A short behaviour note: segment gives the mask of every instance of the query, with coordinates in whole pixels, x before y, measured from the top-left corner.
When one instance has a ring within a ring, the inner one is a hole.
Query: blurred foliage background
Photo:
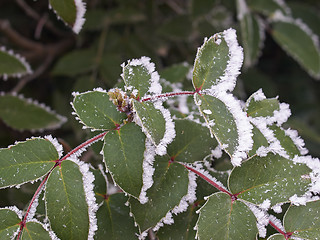
[[[18,140],[23,140],[32,136],[42,136],[51,134],[63,143],[66,152],[94,134],[81,129],[81,125],[74,119],[70,103],[74,91],[82,92],[98,87],[109,89],[119,82],[121,70],[120,64],[129,59],[149,56],[161,74],[174,78],[178,70],[168,68],[186,62],[192,66],[197,49],[203,43],[203,39],[231,27],[237,29],[238,39],[242,46],[240,25],[237,16],[236,0],[87,0],[86,22],[80,34],[76,35],[48,9],[48,1],[18,0],[0,0],[0,45],[13,50],[26,58],[34,71],[32,75],[17,79],[0,80],[0,92],[16,92],[45,104],[69,120],[56,130],[45,130],[40,132],[15,130],[0,121],[0,147],[6,147]],[[320,157],[320,81],[313,78],[275,42],[270,34],[271,30],[267,24],[265,38],[259,58],[254,65],[243,67],[234,95],[245,101],[254,91],[262,88],[267,97],[279,96],[280,101],[290,104],[292,115],[288,122],[288,127],[298,130],[311,154],[316,157]],[[287,0],[286,2],[292,11],[292,15],[300,18],[309,25],[313,32],[319,36],[320,32],[320,2],[316,0]],[[0,205],[14,204],[22,208],[33,193],[35,186],[26,186],[20,191],[13,189],[1,190]],[[99,158],[99,147],[93,148],[83,158]],[[257,11],[257,15],[268,23],[266,16]]]

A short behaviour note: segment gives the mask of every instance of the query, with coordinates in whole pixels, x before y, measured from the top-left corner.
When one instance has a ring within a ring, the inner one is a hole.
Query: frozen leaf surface
[[[231,173],[229,180],[229,187],[232,193],[236,194],[239,193],[239,198],[257,204],[261,204],[265,199],[269,199],[272,205],[282,202],[289,201],[289,198],[295,194],[302,195],[307,191],[311,180],[305,177],[305,176],[309,175],[311,170],[305,164],[295,164],[290,160],[270,152],[267,156],[261,157],[255,156],[244,162],[241,168],[235,168]]]
[[[21,219],[19,217],[16,212],[8,208],[2,208],[4,209],[0,209],[0,237],[1,239],[8,240],[12,239],[12,237],[17,231],[20,227],[19,222],[20,224]]]
[[[86,199],[86,195],[84,187],[83,176],[77,164],[70,160],[66,160],[61,163],[61,166],[54,169],[48,179],[45,190],[46,213],[51,225],[52,229],[60,239],[80,240],[88,239],[90,221],[89,214],[89,207]]]
[[[7,147],[9,148],[0,149],[0,188],[4,188],[10,186],[12,186],[25,183],[29,181],[33,181],[41,177],[47,173],[54,165],[55,161],[59,159],[59,154],[57,150],[53,144],[48,140],[40,138],[33,138],[23,142],[19,142],[12,146]]]
[[[30,99],[25,99],[24,97],[15,95],[3,94],[0,93],[0,119],[4,122],[9,126],[15,129],[20,130],[42,131],[46,129],[54,129],[60,127],[67,119],[57,114],[48,107],[44,105]]]
[[[155,165],[154,183],[151,188],[147,190],[147,195],[149,199],[148,203],[142,204],[137,200],[133,198],[130,198],[130,207],[135,220],[139,227],[141,232],[143,232],[150,228],[154,227],[161,221],[164,223],[168,224],[172,223],[172,218],[166,218],[167,213],[180,203],[181,198],[188,193],[188,172],[185,167],[177,163],[168,164],[168,157],[160,157],[156,158]]]
[[[136,234],[138,233],[138,229],[135,227],[133,218],[129,217],[130,212],[129,207],[125,205],[128,199],[123,193],[117,193],[109,196],[101,206],[97,212],[98,225],[98,229],[95,235],[94,239],[98,240],[103,239],[107,236],[111,240],[120,240],[124,238],[129,239],[136,239]]]
[[[21,237],[22,240],[51,240],[52,238],[50,236],[49,232],[45,229],[44,229],[43,225],[38,222],[30,221],[31,222],[27,222],[25,227],[22,232]]]
[[[126,120],[126,116],[124,113],[120,113],[117,108],[112,102],[109,98],[108,93],[100,89],[95,90],[97,91],[91,91],[79,94],[75,94],[73,102],[73,107],[77,116],[83,124],[87,127],[99,130],[113,129],[120,125],[125,118]]]
[[[140,192],[143,185],[143,164],[146,138],[139,127],[133,123],[128,123],[122,127],[118,130],[112,131],[106,135],[104,139],[103,154],[104,160],[107,168],[110,172],[116,184],[124,191],[137,198],[139,197]]]
[[[70,26],[75,33],[79,33],[85,21],[84,16],[86,10],[85,5],[85,3],[81,0],[66,0],[62,1],[58,0],[49,0],[49,5],[54,11],[57,15],[59,19],[60,18],[64,21],[66,25]]]
[[[224,193],[215,193],[210,196],[204,206],[200,209],[200,213],[198,221],[196,226],[198,239],[227,240],[239,239],[240,240],[254,239],[258,231],[256,225],[256,218],[250,210],[243,202],[237,201],[232,202],[230,196]]]
[[[284,226],[287,232],[293,232],[293,236],[304,239],[320,239],[320,201],[309,202],[304,206],[290,206],[284,217]]]
[[[7,51],[4,47],[0,47],[0,60],[1,64],[0,69],[0,76],[2,76],[5,80],[9,77],[20,77],[26,74],[28,74],[32,72],[32,71],[29,65],[25,60],[25,59],[20,56],[16,54],[14,54],[12,50]]]

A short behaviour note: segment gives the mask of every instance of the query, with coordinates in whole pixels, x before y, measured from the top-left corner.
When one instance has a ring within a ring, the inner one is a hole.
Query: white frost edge
[[[151,141],[150,139],[146,138],[144,155],[143,166],[143,185],[139,196],[139,200],[141,204],[143,204],[147,203],[148,199],[146,192],[153,184],[153,180],[152,178],[155,170],[153,166],[153,165],[155,158],[156,153],[155,151],[155,147]]]
[[[237,0],[237,18],[239,21],[243,20],[244,16],[249,13],[250,13],[250,10],[249,10],[247,5],[245,1],[246,0]]]
[[[229,28],[222,33],[223,37],[225,40],[229,49],[229,59],[227,63],[226,69],[224,70],[224,74],[220,77],[217,84],[212,86],[209,91],[217,92],[226,91],[232,91],[234,88],[236,84],[236,80],[239,74],[240,74],[240,70],[243,63],[243,50],[241,46],[240,47],[237,40],[236,31],[235,29]],[[210,38],[209,40],[220,35],[215,34],[215,35]]]
[[[4,92],[0,92],[0,96],[13,96],[19,98],[19,99],[24,101],[28,104],[31,104],[36,106],[57,117],[59,122],[53,125],[49,126],[45,128],[39,129],[27,129],[33,133],[36,132],[42,132],[46,130],[51,130],[59,128],[59,127],[67,121],[67,118],[63,116],[58,114],[53,110],[49,107],[42,103],[40,103],[36,100],[29,98],[25,98],[22,94],[18,94],[14,92],[10,94],[8,94]],[[17,130],[20,131],[22,130]]]
[[[238,144],[234,152],[231,157],[231,161],[234,166],[240,166],[243,159],[247,159],[247,153],[251,150],[253,145],[253,141],[252,136],[253,136],[252,129],[253,128],[246,114],[242,109],[240,101],[235,98],[232,94],[222,91],[218,91],[218,92],[210,90],[209,94],[215,97],[223,102],[232,115],[235,121],[237,129],[238,137]]]
[[[40,222],[39,220],[33,218],[33,219],[26,220],[28,221],[25,223],[37,223],[41,225],[44,229],[45,230],[49,233],[50,238],[53,240],[59,240],[61,239],[56,236],[56,235],[51,229],[49,224]]]
[[[269,223],[269,217],[268,213],[264,210],[253,204],[252,203],[240,200],[242,202],[247,206],[249,207],[249,208],[255,216],[257,221],[256,224],[258,229],[259,235],[259,236],[263,238],[266,237],[267,230],[266,227]]]
[[[48,135],[44,136],[44,138],[50,141],[54,146],[58,153],[59,158],[61,158],[63,154],[63,146],[59,143],[57,139],[52,137],[52,135]]]
[[[270,214],[269,216],[269,220],[276,226],[281,230],[284,232],[286,232],[285,229],[282,224],[280,220],[273,215]]]
[[[84,16],[86,11],[86,7],[85,3],[81,0],[74,0],[77,11],[76,18],[74,25],[73,25],[72,29],[77,35],[80,32],[82,28],[85,21],[85,20]]]
[[[73,24],[72,29],[74,33],[78,34],[82,28],[85,21],[85,20],[84,16],[86,11],[86,7],[85,3],[81,0],[74,0],[74,1],[76,8],[77,13],[76,14],[76,18],[74,23]],[[52,11],[56,14],[57,18],[61,20],[68,26],[68,25],[61,17],[53,7],[51,5],[49,0],[49,3],[48,8],[54,10]]]
[[[5,206],[7,207],[0,208],[0,210],[10,210],[16,213],[20,220],[22,220],[23,215],[23,211],[17,208],[19,207],[16,206]]]
[[[291,138],[291,139],[294,143],[298,149],[301,154],[302,155],[306,155],[308,153],[308,149],[305,148],[305,143],[303,139],[298,135],[298,131],[291,129],[283,129],[285,133],[285,135]]]
[[[276,213],[281,213],[282,211],[282,205],[286,203],[284,202],[282,203],[278,203],[271,207],[272,210]]]
[[[148,93],[152,95],[156,95],[161,94],[162,90],[162,88],[160,84],[160,77],[158,73],[155,69],[155,65],[151,60],[149,57],[143,56],[139,59],[135,59],[129,60],[127,61],[127,65],[124,63],[121,64],[121,65],[123,69],[127,66],[139,66],[139,65],[143,66],[147,70],[150,75],[150,79],[149,80],[150,86],[148,92]],[[146,94],[144,96],[140,96],[143,98],[141,99],[148,97],[146,92]],[[121,76],[124,80],[124,76],[122,72]],[[126,86],[129,87],[131,86]]]
[[[88,207],[89,223],[89,227],[88,240],[93,240],[95,232],[98,228],[97,222],[96,213],[98,209],[98,205],[96,201],[94,190],[94,186],[93,181],[94,183],[95,178],[92,172],[89,171],[90,165],[86,163],[79,161],[75,159],[67,159],[73,162],[79,166],[79,169],[82,174],[82,178],[83,184],[86,200]]]
[[[73,100],[70,104],[71,105],[73,110],[74,110],[71,114],[75,116],[75,118],[79,123],[83,125],[82,128],[83,129],[90,129],[91,131],[104,130],[106,129],[98,129],[87,126],[81,119],[79,116],[73,103],[74,99]],[[94,92],[107,93],[107,91],[99,87],[98,88],[94,88],[91,92],[90,90],[85,92],[80,93],[78,92],[72,92],[72,95],[74,98],[80,95],[84,95],[85,94]],[[111,91],[113,90],[112,88]]]
[[[6,47],[4,46],[0,46],[0,51],[6,53],[11,56],[14,57],[20,61],[20,63],[22,63],[26,69],[26,72],[22,73],[7,74],[3,74],[2,76],[4,80],[7,80],[9,76],[10,77],[15,77],[20,78],[25,75],[30,74],[33,72],[30,65],[29,64],[25,59],[25,58],[20,55],[16,53],[15,54],[13,50],[6,50]]]
[[[277,10],[272,17],[271,21],[276,22],[278,21],[283,22],[294,24],[307,34],[311,39],[313,43],[315,48],[318,50],[318,54],[320,54],[320,47],[318,34],[317,36],[308,25],[303,22],[300,18],[296,18],[296,19],[289,16],[285,16],[281,11]],[[310,71],[308,69],[308,73],[318,79],[320,78],[320,75],[316,75]],[[299,59],[294,55],[292,55],[294,59],[298,61],[300,63]],[[285,46],[285,50],[287,50]]]

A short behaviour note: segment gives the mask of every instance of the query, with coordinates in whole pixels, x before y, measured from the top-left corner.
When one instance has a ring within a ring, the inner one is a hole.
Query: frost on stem
[[[82,173],[82,177],[84,189],[86,200],[88,207],[89,223],[89,227],[88,240],[92,240],[94,236],[95,232],[98,228],[96,214],[97,209],[98,211],[98,205],[96,201],[94,190],[94,186],[93,181],[94,183],[95,178],[92,172],[89,171],[89,164],[79,161],[75,159],[71,159],[72,162],[76,163],[79,167],[80,172]]]

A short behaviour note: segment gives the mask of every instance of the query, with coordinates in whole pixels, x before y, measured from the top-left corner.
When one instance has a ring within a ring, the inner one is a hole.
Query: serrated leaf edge
[[[19,78],[25,75],[30,74],[33,72],[30,65],[29,64],[25,59],[25,58],[20,55],[13,52],[13,50],[7,50],[5,46],[1,46],[0,49],[0,51],[7,53],[9,55],[14,57],[20,61],[20,63],[22,63],[26,69],[26,72],[24,73],[7,74],[3,74],[2,77],[5,79],[3,80],[7,80],[8,77],[15,77]]]
[[[56,129],[60,127],[66,122],[67,122],[67,118],[57,113],[49,107],[42,103],[40,103],[36,100],[29,98],[25,98],[22,94],[12,93],[8,94],[4,92],[0,92],[0,96],[13,96],[18,98],[21,100],[26,102],[26,103],[34,105],[42,109],[58,118],[59,122],[55,124],[48,127],[37,129],[16,129],[21,132],[25,130],[30,130],[32,133],[37,132],[43,132],[46,130],[52,130]],[[11,128],[13,127],[7,126]]]

